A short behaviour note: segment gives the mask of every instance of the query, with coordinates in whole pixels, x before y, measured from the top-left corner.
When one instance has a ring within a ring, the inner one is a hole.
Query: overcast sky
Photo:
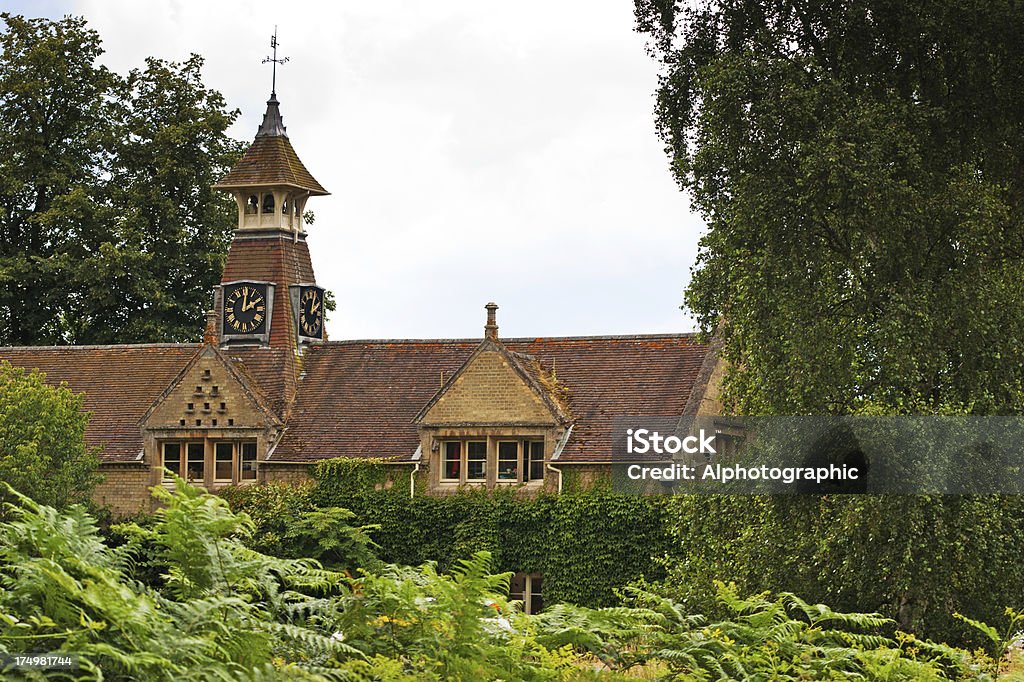
[[[571,1],[301,2],[126,0],[0,1],[5,10],[34,15],[83,14],[104,40],[106,65],[123,74],[148,56],[179,61],[194,51],[206,57],[205,81],[242,112],[232,136],[251,142],[270,91],[270,66],[261,64],[276,22],[281,54],[291,60],[278,70],[278,95],[291,142],[310,172],[333,194],[308,203],[317,216],[308,238],[318,283],[334,291],[339,307],[326,327],[331,339],[480,337],[488,300],[499,303],[498,321],[503,336],[623,334],[690,331],[694,323],[679,308],[703,225],[674,183],[652,119],[658,66],[645,54],[643,37],[634,32],[630,0]]]

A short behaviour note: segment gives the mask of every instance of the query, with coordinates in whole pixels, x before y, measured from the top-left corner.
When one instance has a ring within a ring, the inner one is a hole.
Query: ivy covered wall
[[[388,562],[416,565],[429,560],[438,562],[442,568],[481,549],[492,552],[498,571],[543,572],[545,602],[563,601],[596,606],[617,604],[614,590],[641,576],[653,581],[664,576],[664,570],[652,557],[666,553],[669,540],[664,499],[616,494],[602,486],[577,491],[569,484],[561,495],[543,494],[527,498],[508,488],[494,491],[470,490],[443,496],[429,496],[421,489],[411,498],[409,488],[410,467],[390,467],[384,463],[340,459],[321,462],[312,469],[317,484],[310,497],[317,506],[339,506],[355,511],[357,523],[381,526],[371,535],[380,546],[381,558]]]
[[[615,590],[641,577],[654,581],[664,577],[664,567],[653,558],[666,554],[670,537],[665,498],[619,495],[600,485],[582,491],[575,488],[568,476],[563,493],[527,497],[508,488],[490,491],[468,489],[444,496],[426,495],[421,481],[414,497],[410,497],[410,467],[390,465],[380,461],[338,459],[321,462],[312,469],[314,483],[297,485],[275,484],[224,489],[221,493],[235,509],[250,513],[259,528],[254,542],[259,550],[280,556],[293,555],[285,538],[289,525],[304,512],[316,507],[342,507],[354,512],[353,526],[372,525],[371,538],[379,545],[378,554],[385,562],[412,565],[434,560],[442,571],[484,549],[492,553],[495,571],[523,571],[544,573],[543,593],[546,604],[562,601],[593,606],[617,605]]]

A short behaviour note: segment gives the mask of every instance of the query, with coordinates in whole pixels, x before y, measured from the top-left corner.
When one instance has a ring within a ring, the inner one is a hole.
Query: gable
[[[534,387],[530,385],[521,369],[514,366],[515,360],[495,344],[486,344],[475,353],[435,398],[418,420],[421,424],[430,425],[457,424],[558,424],[560,418]]]
[[[176,379],[155,401],[142,420],[143,429],[205,428],[210,427],[262,427],[276,421],[244,379],[213,346],[203,346]]]

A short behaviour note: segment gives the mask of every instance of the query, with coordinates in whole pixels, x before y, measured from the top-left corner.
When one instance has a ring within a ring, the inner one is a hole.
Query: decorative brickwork
[[[265,428],[277,420],[263,404],[263,399],[256,388],[247,384],[214,347],[205,346],[181,374],[154,403],[152,408],[143,419],[143,428],[147,430],[187,429],[235,426]]]

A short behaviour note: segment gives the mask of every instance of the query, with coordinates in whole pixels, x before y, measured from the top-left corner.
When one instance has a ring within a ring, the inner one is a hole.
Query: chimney
[[[217,318],[218,318],[216,310],[212,309],[206,312],[206,325],[204,333],[203,342],[209,345],[217,345],[219,342],[219,337],[217,331]]]
[[[496,310],[498,309],[498,305],[490,301],[485,307],[487,311],[487,322],[485,326],[485,338],[496,340],[498,339],[498,326],[496,322]]]

